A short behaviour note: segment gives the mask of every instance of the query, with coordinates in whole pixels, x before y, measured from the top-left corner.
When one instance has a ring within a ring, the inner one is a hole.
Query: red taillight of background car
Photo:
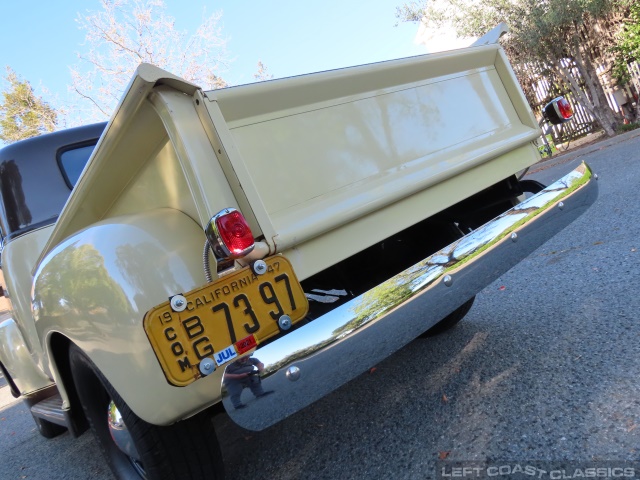
[[[205,230],[207,238],[212,249],[217,256],[222,259],[240,258],[246,255],[252,251],[255,244],[252,232],[245,218],[240,212],[233,208],[229,208],[223,210],[211,218]]]
[[[566,121],[567,120],[571,119],[573,115],[573,110],[569,102],[564,98],[562,97],[558,99],[555,105],[559,115],[563,117]]]
[[[553,124],[560,124],[569,121],[573,116],[573,109],[568,101],[563,97],[557,97],[547,104],[543,109],[545,117]]]

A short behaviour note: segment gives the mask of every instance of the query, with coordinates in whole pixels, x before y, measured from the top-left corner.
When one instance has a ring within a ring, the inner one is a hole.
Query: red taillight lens
[[[573,117],[573,110],[569,102],[563,97],[557,97],[546,105],[543,110],[544,117],[551,123],[555,125],[567,122]]]
[[[218,257],[222,259],[234,258],[238,258],[248,254],[254,249],[254,237],[248,224],[242,214],[233,208],[229,208],[222,211],[215,215],[210,221],[205,230],[207,238],[211,247]]]
[[[243,216],[237,210],[230,213],[216,218],[216,224],[222,240],[230,252],[234,255],[242,254],[246,250],[254,246],[254,239],[250,228]]]
[[[565,98],[561,98],[557,103],[558,111],[563,118],[568,120],[569,119],[573,116],[573,110],[570,104]]]

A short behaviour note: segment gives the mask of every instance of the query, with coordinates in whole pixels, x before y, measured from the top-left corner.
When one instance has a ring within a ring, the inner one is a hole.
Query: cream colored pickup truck
[[[223,470],[211,416],[224,411],[243,428],[260,430],[302,410],[423,334],[432,335],[451,327],[467,313],[476,294],[585,211],[597,197],[596,177],[585,164],[550,186],[520,180],[519,173],[540,159],[534,142],[541,133],[502,49],[494,44],[206,92],[166,71],[141,64],[109,123],[49,134],[0,150],[3,293],[12,305],[0,328],[0,363],[13,392],[26,400],[43,435],[52,437],[66,427],[75,435],[93,429],[117,478],[221,478]],[[548,108],[561,122],[570,117],[570,106],[557,98]]]

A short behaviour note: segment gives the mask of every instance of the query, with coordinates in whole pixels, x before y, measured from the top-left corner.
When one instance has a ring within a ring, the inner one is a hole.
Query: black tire
[[[535,180],[529,179],[524,180],[520,180],[520,186],[524,193],[536,194],[545,189],[547,186]]]
[[[134,414],[111,385],[90,360],[77,346],[71,345],[69,353],[70,367],[77,393],[90,426],[116,478],[121,479],[196,479],[219,480],[224,477],[222,459],[210,412],[206,411],[170,426],[158,426],[147,423]],[[113,441],[109,430],[107,412],[112,399],[118,409],[131,436],[140,458],[140,463],[134,460],[121,451]]]
[[[40,433],[44,438],[50,439],[56,437],[68,430],[64,427],[35,416],[33,418]]]
[[[474,296],[422,334],[421,333],[420,338],[429,338],[444,332],[452,328],[464,318],[471,308],[476,297]],[[464,234],[456,224],[449,224],[450,238],[452,242],[461,238]]]
[[[422,338],[432,337],[448,330],[453,327],[464,318],[471,308],[476,297],[474,296],[447,316],[421,335],[419,336]]]

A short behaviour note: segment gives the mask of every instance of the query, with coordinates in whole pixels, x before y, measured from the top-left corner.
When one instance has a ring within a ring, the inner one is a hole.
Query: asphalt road
[[[606,468],[624,461],[635,461],[636,475],[640,476],[640,275],[640,215],[634,210],[640,203],[640,135],[626,135],[534,167],[532,177],[547,183],[563,175],[584,159],[600,176],[600,198],[586,214],[481,293],[467,318],[453,330],[433,339],[419,339],[352,382],[298,414],[260,433],[244,431],[222,416],[216,420],[229,479],[265,478],[280,479],[427,479],[460,461],[484,462],[490,466],[534,465],[547,471],[567,465],[572,470],[590,465]],[[0,428],[0,479],[111,479],[90,434],[74,440],[67,433],[51,441],[40,437],[30,416],[21,403],[11,403],[7,386],[0,389]],[[551,478],[548,473],[537,478]]]

